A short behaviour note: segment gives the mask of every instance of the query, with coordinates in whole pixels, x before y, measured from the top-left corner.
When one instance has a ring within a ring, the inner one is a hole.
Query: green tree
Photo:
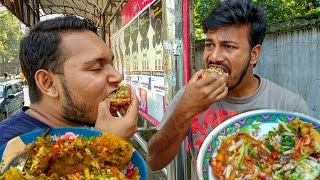
[[[194,16],[195,34],[195,39],[203,39],[204,37],[204,35],[202,29],[202,19],[203,19],[207,16],[214,6],[215,6],[221,1],[219,0],[194,0]]]
[[[318,17],[320,14],[320,0],[252,0],[263,8],[264,8],[268,18],[269,25],[274,24],[280,23],[287,20],[296,18],[309,16],[310,17]],[[207,16],[210,11],[221,1],[219,0],[194,0],[194,12],[195,34],[195,40],[203,39],[204,36],[202,32],[201,22],[203,18]]]
[[[0,14],[0,62],[18,62],[19,50],[19,43],[23,36],[23,32],[20,29],[20,21],[13,15],[8,11],[1,11]]]
[[[320,0],[254,0],[254,2],[258,4],[264,8],[266,12],[268,19],[269,24],[273,24],[303,16],[312,14],[319,10],[320,4]]]

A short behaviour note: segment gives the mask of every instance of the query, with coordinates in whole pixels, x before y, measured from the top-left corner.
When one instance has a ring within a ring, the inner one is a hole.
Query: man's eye
[[[93,67],[89,70],[94,71],[98,71],[102,70],[102,66],[96,66],[94,67]]]
[[[209,48],[209,47],[213,47],[213,44],[208,43],[204,45]]]
[[[230,49],[235,48],[233,46],[229,45],[225,45],[225,48]]]
[[[92,69],[92,71],[99,71],[103,68],[94,68],[96,69]]]

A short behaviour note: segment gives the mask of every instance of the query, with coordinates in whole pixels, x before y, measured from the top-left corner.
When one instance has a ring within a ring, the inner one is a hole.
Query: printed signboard
[[[111,48],[115,56],[114,66],[123,76],[125,81],[132,89],[139,99],[139,111],[146,119],[159,122],[163,117],[165,110],[165,101],[166,91],[164,73],[165,67],[163,61],[162,22],[162,0],[129,0],[129,1],[120,13],[120,17],[116,18],[115,21],[111,23],[111,26],[118,26],[122,23],[122,27],[110,27],[111,31]]]

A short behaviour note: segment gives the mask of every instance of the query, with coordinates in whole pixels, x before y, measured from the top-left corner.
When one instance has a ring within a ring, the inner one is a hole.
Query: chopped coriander
[[[288,136],[282,136],[282,143],[284,146],[288,146],[293,147],[295,146],[295,141],[292,137]]]
[[[270,151],[272,152],[273,150],[273,146],[270,144],[266,144],[266,146],[269,150]]]
[[[263,170],[263,166],[260,164],[256,162],[255,164],[262,172]]]

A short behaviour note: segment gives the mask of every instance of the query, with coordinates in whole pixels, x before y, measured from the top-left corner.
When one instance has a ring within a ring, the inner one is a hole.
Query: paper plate
[[[197,159],[197,173],[200,180],[214,180],[219,179],[214,176],[212,171],[210,165],[209,161],[213,154],[217,152],[221,142],[228,136],[232,135],[236,133],[247,133],[257,138],[268,133],[268,132],[274,128],[278,128],[278,122],[281,121],[286,122],[290,122],[299,117],[301,121],[312,123],[317,131],[320,132],[320,120],[311,117],[303,114],[286,112],[271,110],[259,110],[255,111],[252,111],[235,116],[225,121],[215,128],[206,138],[200,149]]]
[[[11,140],[6,144],[0,147],[0,159],[1,157],[0,171],[6,166],[3,162],[4,158],[10,158],[16,155],[20,152],[23,151],[27,144],[31,143],[36,140],[36,137],[40,135],[43,130],[36,130],[21,135]],[[68,132],[72,132],[77,135],[82,136],[88,137],[95,136],[93,137],[99,136],[103,132],[92,129],[87,128],[71,127],[65,127],[61,128],[51,128],[49,132],[47,133],[52,136],[53,136],[53,139],[65,134]],[[135,149],[131,158],[131,162],[129,166],[125,171],[126,172],[127,172],[135,167],[139,169],[140,180],[147,180],[147,169],[146,164],[144,160],[140,154],[139,154]],[[5,153],[3,152],[7,148],[5,147],[10,148],[9,152],[7,149]],[[9,147],[11,146],[12,148]]]

